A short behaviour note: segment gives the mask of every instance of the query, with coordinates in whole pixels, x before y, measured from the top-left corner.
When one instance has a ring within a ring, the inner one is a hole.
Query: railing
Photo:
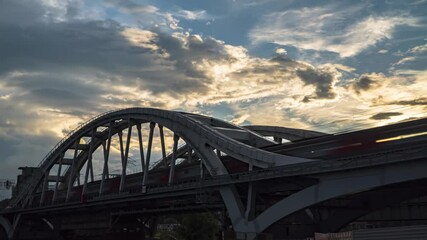
[[[130,110],[134,108],[127,108],[125,109],[117,109],[105,112],[95,116],[86,121],[81,123],[75,128],[64,136],[45,156],[40,162],[37,167],[40,168],[34,172],[32,177],[28,179],[23,185],[22,183],[23,189],[16,197],[12,199],[10,205],[12,208],[16,206],[18,202],[22,200],[27,193],[37,184],[39,179],[41,178],[44,173],[45,164],[50,157],[57,151],[59,147],[67,141],[74,134],[85,127],[90,125],[94,121],[111,113],[126,110]],[[179,145],[178,149],[186,144],[187,143],[183,143]],[[155,162],[153,166],[157,165],[162,159]],[[173,153],[168,153],[171,154]]]
[[[162,156],[160,159],[152,163],[152,167],[149,169],[154,169],[159,166],[164,159],[163,158]],[[177,153],[178,153],[180,149],[187,145],[187,143],[185,142],[181,143],[177,146]],[[166,153],[165,159],[170,158],[172,158],[173,152],[174,151],[170,151]],[[177,157],[179,156],[174,156]]]
[[[221,184],[227,184],[227,181],[241,181],[245,179],[244,181],[254,181],[263,176],[268,178],[277,177],[281,177],[294,174],[300,175],[310,173],[315,173],[361,167],[381,164],[383,162],[391,162],[402,161],[402,159],[396,158],[392,160],[387,159],[388,154],[397,152],[395,151],[389,151],[386,153],[377,153],[368,155],[360,155],[356,158],[329,160],[331,161],[318,161],[307,163],[296,164],[273,168],[268,168],[257,171],[253,171],[245,173],[223,175],[213,178],[207,182],[203,181],[204,185],[209,182],[221,182]],[[58,149],[61,145],[70,140],[70,137],[78,131],[88,126],[96,120],[113,112],[121,111],[121,109],[103,113],[92,118],[83,123],[79,124],[79,126],[69,133],[59,142],[52,149],[42,160],[39,165],[39,170],[25,183],[25,188],[13,201],[12,207],[14,207],[19,201],[23,199],[24,195],[28,193],[35,184],[37,184],[44,173],[45,163]],[[169,189],[179,188],[187,185],[173,185],[165,188]],[[201,128],[207,129],[208,126],[201,125]],[[385,156],[386,160],[381,158]],[[180,143],[180,147],[184,146]],[[34,181],[35,178],[38,181]]]
[[[78,125],[78,126],[71,131],[66,134],[52,149],[48,152],[38,165],[38,167],[41,167],[45,161],[49,158],[52,153],[56,151],[58,147],[66,141],[72,135],[84,127],[89,125],[89,123],[93,122],[93,121],[111,113],[114,112],[122,110],[123,109],[116,109],[118,110],[113,110],[106,112],[100,114],[95,116],[88,120],[79,124]]]
[[[23,183],[23,189],[16,197],[12,199],[10,205],[11,207],[15,207],[18,202],[34,187],[34,184],[37,184],[38,180],[44,173],[44,171],[40,171],[43,166],[45,163],[50,157],[62,144],[68,140],[70,136],[74,134],[81,129],[89,125],[93,121],[113,112],[119,111],[123,109],[115,109],[117,110],[113,110],[106,112],[102,113],[94,117],[93,117],[86,121],[81,123],[75,128],[71,131],[69,132],[49,151],[37,166],[40,169],[34,173],[32,177],[27,179],[26,183]]]
[[[411,160],[412,158],[427,155],[427,150],[420,146],[397,150],[360,156],[330,161],[321,161],[306,163],[302,163],[285,166],[264,169],[256,170],[248,172],[214,176],[201,179],[196,179],[172,185],[154,186],[147,188],[147,194],[156,193],[161,193],[174,191],[178,191],[203,187],[213,187],[223,185],[271,179],[281,177],[285,177],[299,175],[319,174],[321,173],[346,170],[386,164]],[[405,158],[407,151],[414,151],[417,155],[412,156]],[[391,157],[390,154],[398,154],[402,153],[403,157]]]
[[[303,163],[257,170],[241,173],[237,173],[225,175],[207,176],[203,178],[197,177],[179,180],[174,184],[170,185],[164,184],[157,184],[147,185],[144,193],[140,184],[125,187],[125,191],[120,193],[118,192],[110,193],[100,196],[99,193],[90,193],[84,196],[85,202],[109,200],[119,199],[131,196],[141,196],[164,193],[170,193],[187,190],[195,190],[216,187],[225,185],[264,180],[301,175],[320,174],[328,172],[339,171],[350,169],[354,169],[400,162],[416,159],[427,156],[427,151],[422,144],[395,150],[376,153],[328,161],[320,161],[307,163]],[[63,206],[64,202],[56,202],[52,205],[59,205]],[[69,204],[81,201],[81,198],[77,198]]]

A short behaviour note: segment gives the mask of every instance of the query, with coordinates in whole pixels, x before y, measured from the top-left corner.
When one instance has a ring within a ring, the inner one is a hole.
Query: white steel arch
[[[89,166],[86,171],[85,184],[91,171],[91,154],[99,147],[108,142],[112,135],[119,134],[126,128],[131,130],[133,126],[149,122],[151,131],[156,125],[167,128],[188,144],[203,159],[203,163],[211,175],[227,174],[227,171],[213,150],[213,148],[249,165],[261,168],[308,162],[314,160],[277,154],[265,151],[258,148],[275,144],[254,132],[214,118],[193,114],[149,108],[130,108],[106,113],[91,120],[73,132],[53,149],[40,164],[39,170],[33,175],[25,189],[12,202],[12,207],[24,206],[28,203],[30,195],[41,188],[43,193],[47,190],[48,181],[55,179],[57,183],[64,180],[70,189],[75,178],[74,172],[82,167],[86,161]],[[49,176],[49,172],[55,164],[63,165],[68,162],[71,166],[64,176],[60,176],[58,171],[58,176]],[[75,149],[75,155],[73,159],[64,159],[64,152],[71,149]],[[126,168],[127,154],[129,146],[126,146],[123,156],[123,172]],[[85,145],[80,144],[81,137],[91,137],[91,142]],[[108,128],[100,133],[95,129],[101,126]],[[41,202],[46,197],[42,193]],[[146,153],[149,161],[150,153]],[[152,132],[148,138],[152,138]]]

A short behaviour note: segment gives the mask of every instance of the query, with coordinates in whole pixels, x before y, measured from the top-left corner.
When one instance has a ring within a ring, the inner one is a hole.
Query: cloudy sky
[[[17,167],[37,165],[50,148],[79,123],[108,110],[130,107],[151,107],[194,112],[213,116],[239,124],[264,124],[306,128],[327,132],[335,132],[381,125],[427,115],[427,0],[403,1],[398,0],[374,1],[263,0],[255,1],[205,1],[73,0],[0,0],[0,178],[14,178],[18,172]]]

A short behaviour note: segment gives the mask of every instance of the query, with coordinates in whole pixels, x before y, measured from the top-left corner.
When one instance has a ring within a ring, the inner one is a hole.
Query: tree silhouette
[[[181,216],[178,220],[180,224],[171,231],[163,231],[157,235],[162,239],[187,240],[211,240],[216,239],[215,236],[219,231],[220,227],[219,221],[210,213],[196,213],[192,214],[188,214]]]

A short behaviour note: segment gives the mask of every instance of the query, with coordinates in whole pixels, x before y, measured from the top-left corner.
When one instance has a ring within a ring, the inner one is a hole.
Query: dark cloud
[[[26,26],[31,25],[35,22],[41,21],[43,15],[47,12],[38,1],[22,1],[19,0],[15,1],[0,1],[0,25],[8,25],[12,24],[16,26]],[[3,33],[1,38],[5,37]]]
[[[0,50],[3,60],[0,65],[0,73],[22,69],[34,71],[41,70],[52,70],[89,69],[100,70],[112,73],[132,73],[138,70],[142,64],[147,67],[153,64],[148,57],[135,49],[120,33],[123,29],[117,23],[109,21],[91,21],[89,22],[69,22],[42,24],[25,28],[18,28],[12,25],[0,25],[0,32],[2,32],[2,38],[0,38]]]
[[[27,26],[18,27],[16,23],[0,24],[2,35],[0,39],[0,51],[2,55],[0,62],[0,77],[14,71],[29,72],[56,73],[54,77],[42,79],[38,76],[27,76],[26,82],[7,83],[10,86],[17,85],[31,96],[48,104],[50,95],[54,99],[55,94],[39,94],[48,91],[58,93],[62,91],[71,100],[71,95],[82,100],[77,102],[98,100],[95,96],[109,91],[107,84],[135,87],[135,91],[143,90],[151,92],[155,96],[165,93],[173,97],[196,93],[201,95],[208,94],[214,80],[208,73],[208,69],[199,65],[205,62],[215,64],[230,65],[239,61],[240,55],[232,53],[239,47],[232,49],[223,42],[213,38],[176,32],[172,34],[157,28],[144,31],[154,35],[152,39],[137,39],[145,34],[137,29],[128,36],[124,32],[129,29],[112,20],[75,19],[71,18],[66,21],[36,21]],[[295,73],[295,68],[304,68],[305,66],[284,56],[278,56],[271,60],[275,65],[266,66],[265,61],[259,60],[238,72],[232,73],[232,77],[252,76],[256,78],[258,83],[271,85],[283,82]],[[335,97],[332,87],[334,76],[328,72],[309,68],[304,70],[298,70],[297,75],[306,83],[317,87],[313,98],[331,98]],[[99,81],[95,89],[82,78],[69,82],[80,82],[72,86],[64,84],[59,74],[70,75],[76,73],[83,75],[88,74],[86,81]],[[124,8],[135,8],[134,1],[106,1],[110,4],[119,5]],[[46,14],[41,6],[35,5],[34,9],[26,9],[40,19]],[[16,4],[4,3],[10,8],[19,9]],[[63,102],[67,105],[72,104],[65,96]],[[103,75],[105,79],[101,81],[96,75]],[[269,76],[273,71],[277,75],[273,77]],[[69,12],[78,11],[70,7]],[[31,86],[44,83],[44,86]],[[20,8],[27,8],[23,3]],[[141,41],[148,41],[140,45]]]
[[[30,133],[25,133],[19,132],[19,129],[9,128],[8,135],[0,137],[0,153],[3,159],[7,159],[9,158],[18,152],[23,150],[22,146],[27,144],[33,146],[30,148],[36,148],[43,149],[47,154],[46,147],[52,146],[58,140],[54,136],[54,134],[50,132],[43,132],[43,135],[34,135]],[[32,155],[31,154],[30,149],[25,149],[25,151],[28,151],[28,156]],[[31,159],[31,161],[38,161],[42,159],[42,155],[41,158],[35,159]],[[43,151],[40,152],[43,154]],[[25,139],[25,141],[22,140]]]
[[[404,100],[396,101],[388,103],[388,105],[405,105],[414,106],[427,105],[427,98],[425,97],[421,97],[423,98],[419,98],[411,100]]]
[[[374,115],[370,117],[370,119],[377,120],[381,120],[390,119],[391,117],[398,116],[402,115],[402,113],[398,112],[381,112],[383,113],[379,113]]]
[[[279,55],[278,55],[272,58],[271,61],[275,62],[286,63],[294,62],[293,60],[286,55],[281,54]]]
[[[201,78],[206,80],[205,70],[196,68],[196,63],[200,63],[204,60],[215,61],[221,61],[232,62],[238,60],[225,51],[224,43],[215,39],[210,37],[202,38],[197,35],[184,36],[184,35],[177,37],[172,36],[168,33],[164,32],[157,32],[158,35],[156,44],[162,49],[169,54],[168,59],[174,62],[177,70],[183,71],[188,77]]]
[[[77,93],[55,88],[39,88],[29,91],[31,95],[30,99],[28,99],[46,106],[59,107],[67,109],[69,106],[78,107],[84,106],[87,107],[90,102],[81,99],[87,97]],[[80,105],[84,103],[86,105]]]
[[[362,76],[359,78],[354,82],[353,82],[352,86],[355,91],[355,92],[359,94],[362,91],[366,91],[379,85],[378,84],[378,83],[370,77],[368,76]]]
[[[119,75],[123,85],[134,85],[154,93],[166,92],[179,93],[186,93],[194,91],[203,91],[208,81],[204,74],[193,66],[195,62],[200,62],[203,57],[210,58],[218,58],[226,56],[219,41],[208,38],[200,43],[192,36],[186,36],[180,39],[157,29],[157,38],[151,43],[159,47],[158,52],[148,47],[137,45],[131,42],[123,35],[124,27],[115,21],[109,20],[98,21],[92,20],[46,21],[38,21],[24,18],[21,22],[29,21],[27,25],[11,21],[7,25],[0,21],[0,31],[2,36],[0,40],[0,51],[2,55],[0,59],[0,76],[12,71],[42,72],[81,73],[103,73],[112,77]],[[0,17],[7,10],[14,12],[25,8],[34,19],[41,19],[40,15],[44,15],[43,8],[36,4],[30,4],[26,6],[17,1],[16,5],[8,2],[2,4],[6,8],[0,8]],[[52,79],[51,86],[57,89],[56,80]],[[169,53],[168,57],[162,56],[164,52]],[[187,41],[187,45],[183,47],[183,41]],[[33,6],[35,9],[26,9]]]
[[[296,70],[296,75],[307,85],[312,85],[316,87],[315,94],[316,98],[325,99],[331,99],[335,98],[336,94],[333,90],[334,75],[332,73],[317,69],[311,68],[304,69],[300,69]]]
[[[252,62],[244,68],[240,69],[237,71],[231,73],[230,76],[233,79],[239,80],[244,79],[252,79],[256,81],[260,86],[268,86],[275,87],[287,84],[287,82],[295,76],[295,69],[300,68],[306,67],[307,66],[299,62],[293,60],[286,56],[282,55],[279,55],[267,61],[263,61],[257,60]]]
[[[304,98],[302,100],[303,103],[307,103],[311,101],[310,97],[308,96],[304,96]]]
[[[71,75],[64,73],[23,73],[16,76],[8,76],[3,79],[5,86],[10,89],[14,89],[14,94],[11,95],[9,101],[19,104],[26,104],[30,107],[40,106],[38,107],[59,108],[67,112],[80,112],[84,111],[89,112],[94,111],[98,108],[101,101],[102,100],[100,96],[108,92],[114,92],[113,90],[107,89],[102,85],[97,85],[90,79],[81,78],[81,76]]]
[[[5,178],[15,178],[18,172],[18,166],[32,166],[36,165],[56,142],[59,141],[58,136],[48,128],[46,129],[41,129],[39,125],[40,121],[43,117],[40,113],[36,111],[27,103],[5,100],[0,98],[0,154],[1,176]]]

